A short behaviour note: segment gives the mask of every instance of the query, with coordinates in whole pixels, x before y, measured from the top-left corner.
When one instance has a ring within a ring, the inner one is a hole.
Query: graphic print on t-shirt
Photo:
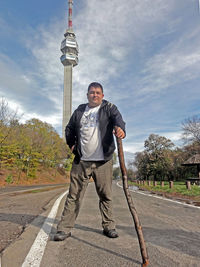
[[[88,113],[90,114],[84,113],[82,118],[81,120],[82,126],[84,128],[96,127],[98,122],[98,112],[94,113]]]

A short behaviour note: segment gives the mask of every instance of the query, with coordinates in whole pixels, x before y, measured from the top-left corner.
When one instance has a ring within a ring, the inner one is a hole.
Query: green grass
[[[136,183],[132,182],[129,182],[129,184],[137,186],[140,188],[147,189],[145,190],[157,192],[170,193],[176,193],[187,196],[200,196],[200,186],[195,185],[191,185],[191,190],[187,190],[186,186],[184,182],[174,182],[174,184],[173,188],[169,188],[169,183],[167,182],[165,182],[164,187],[161,187],[160,185],[155,186],[151,185],[152,186],[144,185],[140,185]],[[159,184],[159,182],[157,183]]]
[[[29,192],[32,193],[39,193],[45,191],[41,189],[36,189]]]

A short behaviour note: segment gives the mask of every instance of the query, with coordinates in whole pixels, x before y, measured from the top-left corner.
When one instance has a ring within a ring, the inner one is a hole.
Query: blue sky
[[[86,92],[88,84],[93,81],[98,81],[104,85],[105,99],[117,105],[126,122],[127,136],[124,142],[124,149],[132,153],[143,150],[144,142],[152,132],[169,138],[178,145],[181,145],[181,123],[187,118],[200,113],[200,96],[199,92],[200,72],[200,17],[198,0],[129,0],[125,1],[117,0],[74,0],[73,13],[73,26],[79,46],[79,65],[73,69],[73,110],[81,103],[86,102]],[[9,0],[0,0],[0,97],[4,97],[13,109],[18,109],[18,113],[23,114],[22,121],[35,117],[52,124],[61,135],[62,113],[63,67],[60,61],[60,45],[67,26],[67,0],[54,1],[24,0],[13,1]]]

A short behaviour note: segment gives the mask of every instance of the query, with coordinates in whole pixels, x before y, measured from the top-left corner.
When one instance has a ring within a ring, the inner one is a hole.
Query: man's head
[[[99,106],[102,102],[104,96],[103,92],[103,88],[101,84],[96,82],[91,83],[88,87],[88,91],[87,96],[89,104],[89,107],[94,107]]]

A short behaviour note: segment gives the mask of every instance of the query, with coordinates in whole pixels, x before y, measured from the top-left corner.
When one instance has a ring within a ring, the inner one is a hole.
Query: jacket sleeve
[[[76,141],[76,134],[75,119],[76,115],[75,112],[74,112],[71,117],[68,124],[67,125],[65,129],[65,134],[66,142],[70,148],[74,145],[75,145]]]
[[[121,114],[115,105],[112,105],[110,112],[111,112],[111,117],[113,122],[113,126],[117,126],[121,128],[124,132],[126,136],[125,123],[126,122],[124,122]]]

